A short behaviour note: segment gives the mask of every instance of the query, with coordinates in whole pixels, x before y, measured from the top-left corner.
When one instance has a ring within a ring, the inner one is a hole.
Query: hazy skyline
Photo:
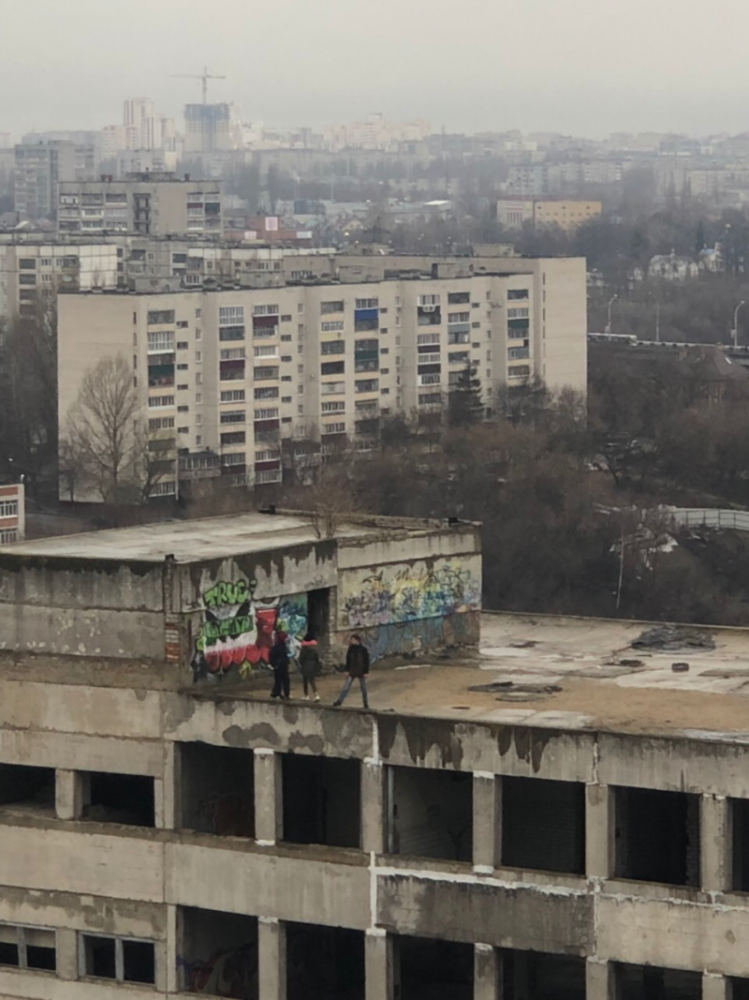
[[[120,6],[91,0],[36,0],[33,19],[26,5],[3,0],[0,131],[10,131],[16,140],[30,130],[97,128],[120,121],[123,98],[140,95],[152,97],[160,110],[181,122],[183,104],[200,100],[200,82],[173,78],[171,74],[200,72],[204,64],[228,79],[211,83],[208,100],[236,100],[245,119],[286,126],[348,121],[378,110],[395,119],[428,118],[436,130],[552,130],[602,138],[612,131],[674,130],[700,134],[749,130],[749,88],[744,39],[749,27],[749,7],[744,0],[723,0],[712,18],[695,16],[706,8],[670,0],[515,0],[467,0],[459,6],[445,0],[289,0],[224,0],[217,4],[180,0],[133,0]]]

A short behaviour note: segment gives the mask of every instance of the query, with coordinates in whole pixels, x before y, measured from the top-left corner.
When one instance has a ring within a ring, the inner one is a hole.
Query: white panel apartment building
[[[59,297],[59,382],[61,423],[76,398],[82,374],[102,357],[121,354],[131,361],[142,400],[142,413],[153,432],[174,431],[176,449],[194,454],[209,450],[220,456],[221,471],[253,484],[281,481],[281,439],[319,437],[324,455],[351,441],[358,450],[369,450],[377,444],[381,417],[433,413],[445,405],[447,393],[469,361],[478,373],[488,407],[500,385],[519,386],[538,375],[552,388],[567,386],[586,391],[586,314],[585,267],[583,259],[481,261],[488,268],[496,266],[496,273],[467,273],[466,266],[434,262],[426,272],[415,271],[425,259],[411,258],[409,276],[349,283],[324,281],[264,288],[139,294],[72,294]],[[161,492],[173,492],[175,483],[164,482]]]
[[[4,242],[0,237],[0,318],[33,313],[41,296],[62,290],[88,291],[95,289],[115,289],[118,282],[118,247],[104,242],[78,243],[24,239],[18,242]]]

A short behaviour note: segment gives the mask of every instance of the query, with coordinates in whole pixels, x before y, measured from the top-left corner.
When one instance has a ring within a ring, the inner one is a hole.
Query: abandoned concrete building
[[[630,651],[642,624],[479,613],[481,565],[477,529],[473,524],[352,519],[325,536],[310,517],[281,512],[175,523],[20,543],[0,551],[0,997],[48,1000],[212,996],[259,1000],[739,1000],[749,998],[749,732],[744,687],[749,671],[749,638],[740,630],[715,630],[705,649]],[[270,702],[263,664],[269,636],[312,629],[332,663],[352,631],[360,632],[373,655],[370,710],[331,707],[342,678],[321,677],[322,705],[303,703],[296,680],[291,703]]]

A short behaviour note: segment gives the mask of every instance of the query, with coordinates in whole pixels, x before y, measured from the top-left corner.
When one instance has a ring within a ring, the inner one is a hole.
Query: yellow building
[[[597,200],[544,198],[508,198],[497,200],[497,219],[500,224],[511,229],[520,229],[527,221],[538,227],[556,225],[567,231],[573,231],[586,222],[601,215],[602,211],[602,203]]]

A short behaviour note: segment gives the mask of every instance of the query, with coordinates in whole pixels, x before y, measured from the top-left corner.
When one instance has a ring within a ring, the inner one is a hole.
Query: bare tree
[[[78,397],[68,417],[65,438],[67,447],[83,455],[87,469],[97,491],[105,502],[116,504],[138,499],[143,481],[143,439],[137,421],[139,404],[130,367],[124,356],[105,357],[84,374]]]

